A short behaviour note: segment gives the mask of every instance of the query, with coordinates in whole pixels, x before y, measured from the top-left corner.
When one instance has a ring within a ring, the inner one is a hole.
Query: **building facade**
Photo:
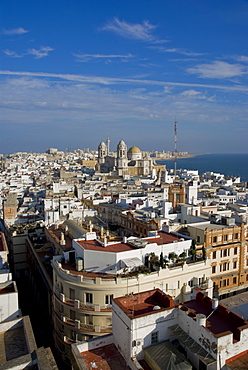
[[[156,164],[155,160],[148,155],[148,153],[144,153],[138,148],[134,146],[127,150],[127,144],[122,140],[118,143],[116,152],[112,154],[109,153],[108,146],[103,142],[100,143],[98,147],[98,165],[96,166],[97,170],[104,173],[115,172],[120,176],[128,175],[135,176],[145,176],[149,175],[154,168],[157,172],[160,171],[165,170],[165,166]]]

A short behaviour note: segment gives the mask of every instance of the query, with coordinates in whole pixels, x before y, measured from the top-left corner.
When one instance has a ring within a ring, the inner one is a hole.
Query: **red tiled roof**
[[[90,240],[86,241],[84,240],[81,240],[77,241],[84,249],[98,251],[111,252],[116,253],[131,250],[136,249],[130,245],[131,244],[121,242],[109,245],[108,245],[105,247],[100,244],[97,240]]]
[[[151,314],[159,310],[163,310],[174,307],[174,302],[172,298],[164,293],[159,289],[155,289],[153,290],[139,293],[122,297],[116,298],[114,300],[117,305],[119,305],[122,310],[131,318],[133,318],[144,315]]]
[[[234,370],[247,370],[248,368],[248,351],[246,351],[226,361],[227,364],[229,369]]]
[[[117,349],[114,344],[110,344],[102,347],[81,353],[81,355],[88,369],[95,368],[103,370],[130,370],[129,366],[127,366],[126,362]]]
[[[225,335],[226,332],[232,332],[234,336],[234,340],[239,340],[239,328],[248,328],[248,322],[223,306],[219,304],[216,310],[212,310],[212,300],[208,297],[204,296],[202,293],[198,293],[196,299],[196,300],[189,301],[184,304],[189,310],[195,314],[203,314],[207,317],[206,326],[208,330],[212,332],[216,336]]]
[[[117,253],[136,249],[135,247],[128,243],[128,240],[126,243],[122,242],[117,242],[113,244],[108,245],[105,247],[100,244],[97,240],[87,240],[89,241],[81,240],[76,241],[85,249],[88,250],[100,251]],[[147,241],[149,243],[156,243],[159,245],[167,244],[179,239],[178,237],[172,234],[167,233],[160,231],[162,232],[158,232],[158,237],[150,238],[144,238],[143,240]]]
[[[168,233],[161,231],[159,231],[158,234],[159,237],[150,238],[146,238],[144,239],[150,243],[157,243],[159,245],[171,243],[177,240],[178,242],[180,238],[177,236],[173,234]]]

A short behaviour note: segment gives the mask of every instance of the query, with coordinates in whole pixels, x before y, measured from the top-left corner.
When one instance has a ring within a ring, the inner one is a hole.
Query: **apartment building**
[[[75,344],[72,347],[74,357],[80,370],[91,367],[104,369],[108,363],[116,369],[122,368],[126,370],[159,369],[166,368],[166,369],[229,370],[246,369],[248,345],[248,322],[219,304],[218,300],[207,297],[200,292],[195,291],[193,299],[177,305],[170,296],[157,289],[147,291],[114,299],[112,308],[113,314],[113,330],[112,334],[86,342]]]
[[[197,245],[197,249],[203,248],[207,258],[211,260],[211,275],[214,285],[214,295],[219,298],[224,298],[248,290],[248,243],[246,239],[246,232],[245,225],[238,226],[234,225],[229,227],[225,225],[217,224],[212,224],[209,222],[203,222],[190,225],[187,226],[190,236],[196,240]]]
[[[54,337],[57,346],[64,355],[70,357],[72,343],[111,333],[112,329],[112,314],[111,310],[113,298],[127,294],[131,294],[155,288],[159,288],[173,297],[177,303],[190,299],[196,286],[212,298],[211,267],[209,260],[195,262],[191,261],[176,264],[172,263],[164,268],[159,268],[158,261],[160,254],[168,260],[170,253],[187,254],[191,246],[191,239],[181,237],[161,231],[156,235],[145,238],[126,238],[117,241],[105,238],[97,239],[95,233],[86,233],[85,238],[72,240],[72,248],[64,251],[63,255],[53,257],[52,263],[53,271],[53,308]],[[148,269],[145,265],[147,261],[150,267],[153,262],[149,259],[152,255],[154,259],[154,270]]]

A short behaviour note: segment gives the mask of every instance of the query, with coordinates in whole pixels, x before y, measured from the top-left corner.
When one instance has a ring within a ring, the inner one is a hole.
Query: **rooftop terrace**
[[[167,309],[175,307],[173,299],[168,295],[164,293],[159,289],[155,289],[153,290],[144,292],[132,295],[130,295],[118,298],[115,299],[115,303],[126,313],[126,315],[133,319],[140,316],[151,314],[158,311]]]
[[[130,370],[120,353],[117,349],[114,344],[110,344],[100,348],[94,349],[80,353],[85,364],[87,369],[95,369],[93,368],[104,370]]]

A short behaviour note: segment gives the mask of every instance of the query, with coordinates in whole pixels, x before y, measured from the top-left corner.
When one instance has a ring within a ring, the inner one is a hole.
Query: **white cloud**
[[[116,17],[111,21],[108,22],[100,29],[103,30],[111,31],[123,37],[125,37],[131,39],[142,40],[140,41],[159,43],[165,42],[164,40],[160,40],[156,37],[153,35],[153,31],[157,28],[157,26],[150,24],[149,21],[143,21],[142,25],[138,23],[134,24],[128,23],[124,21],[121,21]]]
[[[8,49],[2,51],[7,55],[7,56],[15,58],[22,58],[23,56],[22,54],[18,54],[14,51],[12,51]]]
[[[35,48],[30,49],[27,51],[27,55],[34,55],[36,60],[37,59],[38,59],[48,56],[48,54],[49,52],[54,50],[53,48],[49,47],[40,47],[40,49],[33,49]]]
[[[3,34],[8,35],[19,35],[24,34],[29,32],[30,31],[23,29],[25,28],[20,27],[19,28],[13,29],[8,29],[10,30],[4,29],[2,32]]]
[[[239,64],[230,64],[226,62],[220,61],[215,61],[215,62],[207,64],[201,64],[193,68],[189,68],[188,67],[187,72],[191,74],[196,74],[200,76],[198,77],[205,78],[219,78],[217,79],[225,78],[229,78],[241,76],[248,73],[247,67],[242,66]]]
[[[98,59],[116,59],[114,58],[121,59],[125,59],[133,58],[133,56],[132,54],[124,55],[119,55],[111,54],[107,55],[101,54],[73,54],[78,60],[79,61],[83,62],[87,62],[91,60]]]
[[[199,53],[193,52],[178,48],[166,48],[163,46],[151,46],[151,48],[155,49],[161,52],[170,53],[176,53],[188,56],[192,56],[192,57],[205,55],[205,53]]]
[[[78,82],[82,82],[86,84],[99,84],[106,85],[127,84],[131,84],[155,86],[161,86],[164,88],[167,86],[178,87],[182,86],[189,87],[201,88],[201,87],[209,89],[223,90],[232,92],[233,91],[248,92],[248,87],[240,84],[232,86],[218,85],[208,84],[188,83],[180,82],[160,81],[147,79],[123,78],[116,78],[96,76],[77,75],[71,74],[61,74],[42,72],[24,72],[16,71],[0,70],[0,75],[24,76],[35,77],[44,77],[53,78],[70,81]]]
[[[191,96],[196,96],[202,93],[199,93],[201,92],[191,89],[193,90],[187,90],[182,93],[181,94],[181,95],[185,96],[189,96],[193,97]]]
[[[235,59],[241,62],[248,63],[248,56],[240,55],[242,56],[236,56]]]

